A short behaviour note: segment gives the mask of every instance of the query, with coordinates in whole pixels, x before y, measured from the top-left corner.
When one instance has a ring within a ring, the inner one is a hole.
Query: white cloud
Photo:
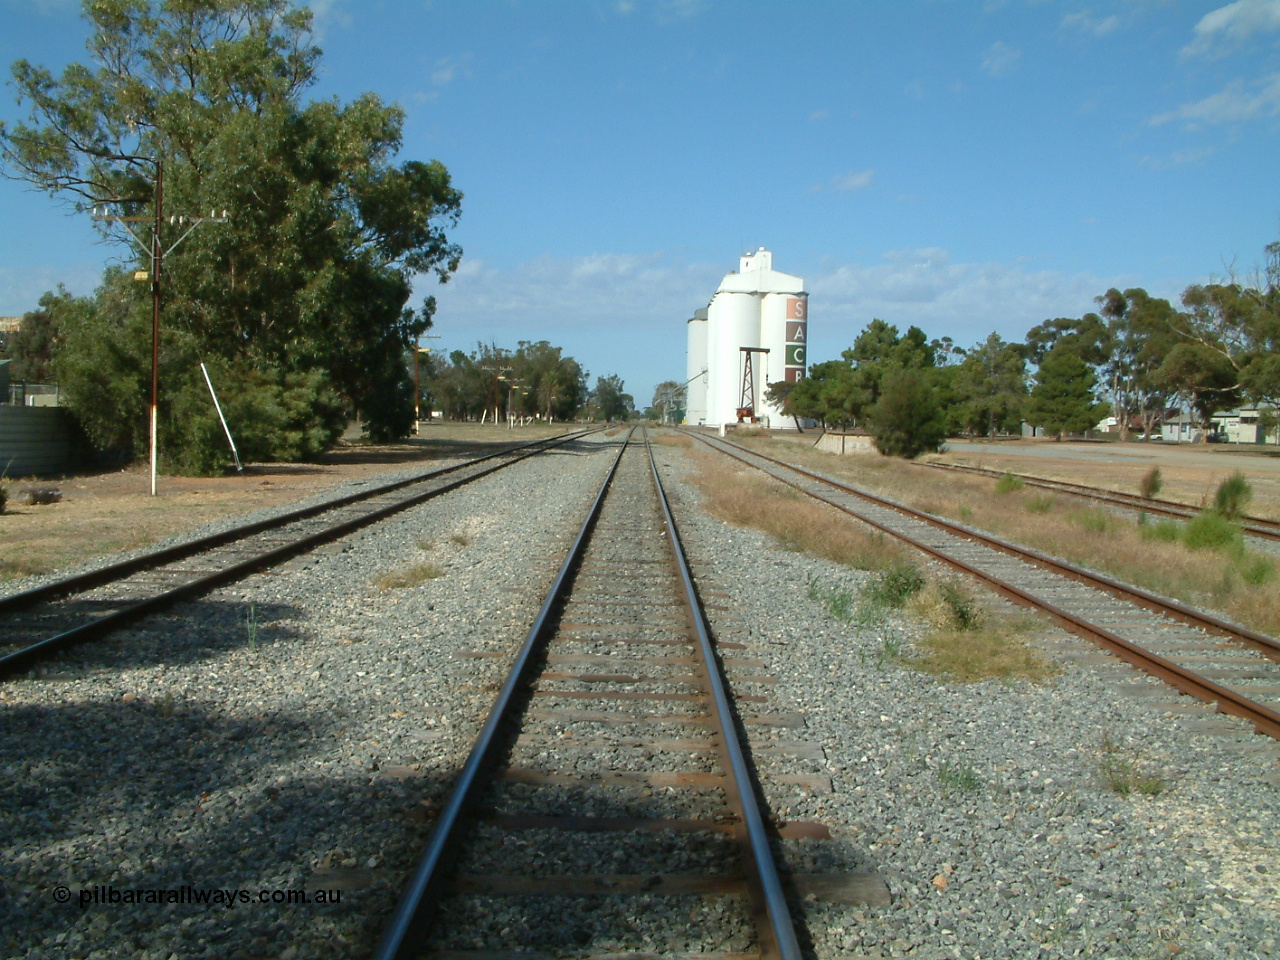
[[[1065,15],[1061,23],[1062,27],[1101,37],[1113,32],[1121,26],[1119,16],[1113,15],[1100,19],[1096,17],[1089,11],[1082,11],[1076,13]]]
[[[981,66],[984,72],[993,77],[1004,75],[1012,71],[1016,66],[1021,56],[1021,51],[1001,41],[997,41],[989,47],[981,62]]]
[[[861,172],[853,171],[838,176],[832,179],[831,184],[832,189],[843,192],[850,192],[868,188],[872,183],[876,171],[869,169]]]
[[[569,258],[543,256],[508,267],[468,258],[448,285],[430,287],[439,302],[435,331],[444,350],[473,349],[477,340],[514,348],[518,340],[551,340],[595,373],[618,372],[638,399],[663,379],[672,379],[685,368],[685,322],[696,308],[704,306],[724,275],[737,266],[733,255],[715,263],[690,263],[663,252],[648,254],[605,253]],[[1093,298],[1112,286],[1132,286],[1140,279],[1033,270],[1018,262],[956,262],[947,250],[937,247],[886,252],[877,263],[834,263],[822,267],[779,261],[779,268],[802,276],[811,295],[813,361],[836,358],[874,316],[900,327],[919,326],[931,337],[948,335],[964,346],[979,341],[994,329],[1009,339],[1021,339],[1032,325],[1054,316],[1078,316],[1094,307]]]
[[[444,57],[435,62],[431,75],[431,82],[438,86],[446,86],[459,77],[471,77],[470,64],[473,58],[469,52],[459,57]]]
[[[920,326],[930,337],[950,336],[962,345],[978,342],[994,329],[1006,337],[1020,340],[1031,326],[1049,317],[1079,315],[1093,308],[1093,297],[1123,279],[1065,274],[1054,270],[1029,271],[1017,263],[955,263],[943,248],[887,252],[879,265],[845,264],[805,280],[810,293],[811,340],[826,347],[822,352],[811,346],[813,357],[838,354],[873,317],[879,317],[903,330],[912,325]]]
[[[823,108],[810,113],[808,119],[813,122],[819,121],[825,119],[829,116],[829,112]]]
[[[1203,16],[1194,29],[1195,39],[1182,50],[1183,56],[1220,56],[1230,52],[1256,34],[1280,31],[1280,0],[1237,0]]]
[[[1191,163],[1197,163],[1217,153],[1217,148],[1203,148],[1201,149],[1175,151],[1166,157],[1160,157],[1144,156],[1141,161],[1144,165],[1156,170],[1163,170]]]
[[[1225,123],[1239,123],[1280,116],[1280,71],[1249,83],[1239,79],[1234,81],[1221,91],[1201,100],[1184,104],[1172,111],[1152,117],[1148,123],[1158,126],[1177,120],[1183,121],[1189,130]]]

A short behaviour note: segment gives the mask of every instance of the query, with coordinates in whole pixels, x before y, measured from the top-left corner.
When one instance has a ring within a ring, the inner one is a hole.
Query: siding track
[[[1185,520],[1193,519],[1202,512],[1199,508],[1170,501],[1064,481],[1021,474],[1011,474],[1022,480],[1025,485],[1091,500],[1114,507]],[[1280,521],[1254,516],[1243,516],[1241,520],[1242,531],[1248,536],[1271,541],[1280,541]],[[915,464],[926,468],[999,478],[1006,474],[1002,471],[969,465],[924,462]]]
[[[515,446],[448,467],[437,469],[150,553],[0,599],[0,677],[23,671],[72,645],[102,637],[159,610],[271,566],[534,455],[570,443],[590,431],[578,431],[563,436]]]
[[[708,446],[922,550],[938,560],[976,578],[1005,597],[1046,614],[1073,633],[1095,641],[1133,665],[1164,680],[1181,691],[1217,705],[1218,710],[1250,720],[1259,732],[1280,739],[1280,643],[1272,638],[1051,557],[1032,551],[719,439],[688,431],[689,435]]]
[[[373,955],[380,960],[421,956],[493,960],[498,957],[583,956],[676,956],[797,958],[801,955],[752,775],[737,733],[735,715],[649,447],[627,437],[521,648],[437,822],[428,845]]]

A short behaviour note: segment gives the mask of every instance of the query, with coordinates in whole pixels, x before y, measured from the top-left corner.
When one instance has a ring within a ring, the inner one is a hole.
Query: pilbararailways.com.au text
[[[295,889],[270,889],[206,888],[187,885],[172,887],[131,887],[121,888],[111,885],[95,885],[77,890],[78,905],[83,909],[93,906],[176,904],[184,905],[232,907],[244,905],[331,905],[340,903],[342,890],[338,889],[299,890]],[[53,890],[55,900],[63,904],[72,899],[71,888],[59,886]]]

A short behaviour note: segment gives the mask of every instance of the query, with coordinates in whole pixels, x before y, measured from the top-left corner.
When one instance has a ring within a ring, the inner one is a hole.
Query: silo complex
[[[794,422],[765,400],[767,384],[781,380],[795,382],[806,375],[807,298],[802,279],[772,270],[770,251],[761,248],[740,258],[740,271],[726,275],[705,311],[699,310],[689,322],[687,368],[689,378],[686,423],[715,425],[738,422],[740,410],[751,410],[756,420],[775,429],[794,429]],[[698,376],[704,366],[705,377]]]
[[[706,307],[695,311],[693,316],[687,323],[687,349],[685,422],[696,424],[707,420],[707,363],[708,341],[707,337],[708,313]]]

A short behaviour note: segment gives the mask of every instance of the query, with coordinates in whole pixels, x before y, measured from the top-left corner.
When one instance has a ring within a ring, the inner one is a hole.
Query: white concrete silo
[[[700,307],[687,323],[687,346],[685,423],[695,425],[705,422],[707,418],[708,357],[708,310]]]
[[[760,326],[759,299],[753,292],[726,291],[722,288],[713,297],[708,308],[708,423],[715,424],[736,422],[742,391],[742,347],[759,348]]]
[[[748,399],[757,417],[775,429],[793,428],[793,421],[763,399],[769,382],[801,379],[805,371],[803,346],[807,341],[807,299],[802,279],[773,270],[771,252],[762,248],[741,258],[739,271],[725,276],[707,308],[706,359],[707,370],[706,424],[734,423],[743,400],[744,346],[753,349],[752,358],[754,397]]]

